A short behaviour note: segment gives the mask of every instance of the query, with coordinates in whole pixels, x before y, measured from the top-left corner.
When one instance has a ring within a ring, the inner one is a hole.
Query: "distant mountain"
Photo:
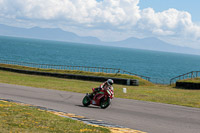
[[[101,43],[101,42],[98,38],[92,37],[82,37],[75,34],[71,32],[64,31],[58,28],[43,28],[35,27],[27,29],[25,28],[21,28],[8,26],[0,24],[0,35],[7,36],[21,37],[30,38],[42,39],[49,40],[63,41],[72,42],[82,43],[97,44]]]
[[[153,37],[149,38],[138,39],[139,38],[137,38],[132,37],[125,40],[116,42],[109,43],[113,46],[124,47],[140,49],[149,50],[159,51],[168,52],[182,53],[189,54],[196,54],[200,55],[200,49],[195,49],[187,47],[183,47],[170,44]]]
[[[71,32],[64,31],[60,29],[56,28],[43,28],[35,27],[28,29],[24,28],[20,28],[8,26],[0,24],[0,35],[7,36],[21,37],[30,38],[42,39],[49,40],[64,41],[69,42],[73,42],[90,44],[94,44],[110,46],[121,47],[125,47],[138,49],[151,50],[169,52],[183,53],[190,54],[196,54],[200,55],[200,49],[195,49],[187,47],[182,47],[173,45],[160,40],[156,38],[146,38],[140,39],[132,37],[125,40],[113,42],[104,42],[95,37],[87,36],[89,37],[82,37],[75,34]]]

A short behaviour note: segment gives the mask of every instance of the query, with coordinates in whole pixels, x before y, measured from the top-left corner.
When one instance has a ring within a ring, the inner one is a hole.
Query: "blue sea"
[[[148,76],[152,78],[157,78],[165,80],[167,82],[172,78],[179,75],[192,71],[200,71],[200,55],[195,55],[183,54],[163,52],[142,50],[128,48],[114,47],[104,46],[98,45],[84,44],[64,42],[30,39],[20,38],[0,36],[0,59],[8,60],[19,61],[42,64],[68,65],[84,66],[99,67],[118,68],[134,73],[141,75]]]

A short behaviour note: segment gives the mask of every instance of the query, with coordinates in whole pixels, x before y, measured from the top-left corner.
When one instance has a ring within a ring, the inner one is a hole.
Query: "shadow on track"
[[[91,105],[86,107],[82,105],[76,105],[74,106],[85,108],[89,108],[98,109],[102,109],[100,107],[96,106],[91,106]]]

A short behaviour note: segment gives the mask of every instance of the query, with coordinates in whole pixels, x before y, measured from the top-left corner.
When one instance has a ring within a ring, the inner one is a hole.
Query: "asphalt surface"
[[[101,109],[95,106],[85,107],[82,106],[82,99],[84,96],[84,94],[68,92],[53,90],[39,88],[29,87],[14,85],[4,84],[0,83],[0,98],[9,99],[18,101],[26,103],[58,110],[65,112],[83,116],[93,119],[105,121],[112,124],[116,124],[122,126],[150,133],[200,133],[200,109],[166,104],[157,103],[132,100],[116,98],[112,99],[112,104],[106,109]]]

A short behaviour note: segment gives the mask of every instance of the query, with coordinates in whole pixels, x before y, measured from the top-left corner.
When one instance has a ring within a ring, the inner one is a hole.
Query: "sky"
[[[98,38],[103,41],[117,41],[126,39],[130,37],[144,38],[149,37],[155,37],[172,44],[180,46],[189,47],[200,49],[200,18],[198,14],[200,10],[199,6],[200,2],[199,0],[0,0],[0,24],[5,24],[11,26],[27,28],[35,27],[48,28],[59,28],[63,30],[73,32],[81,36],[93,36]]]

